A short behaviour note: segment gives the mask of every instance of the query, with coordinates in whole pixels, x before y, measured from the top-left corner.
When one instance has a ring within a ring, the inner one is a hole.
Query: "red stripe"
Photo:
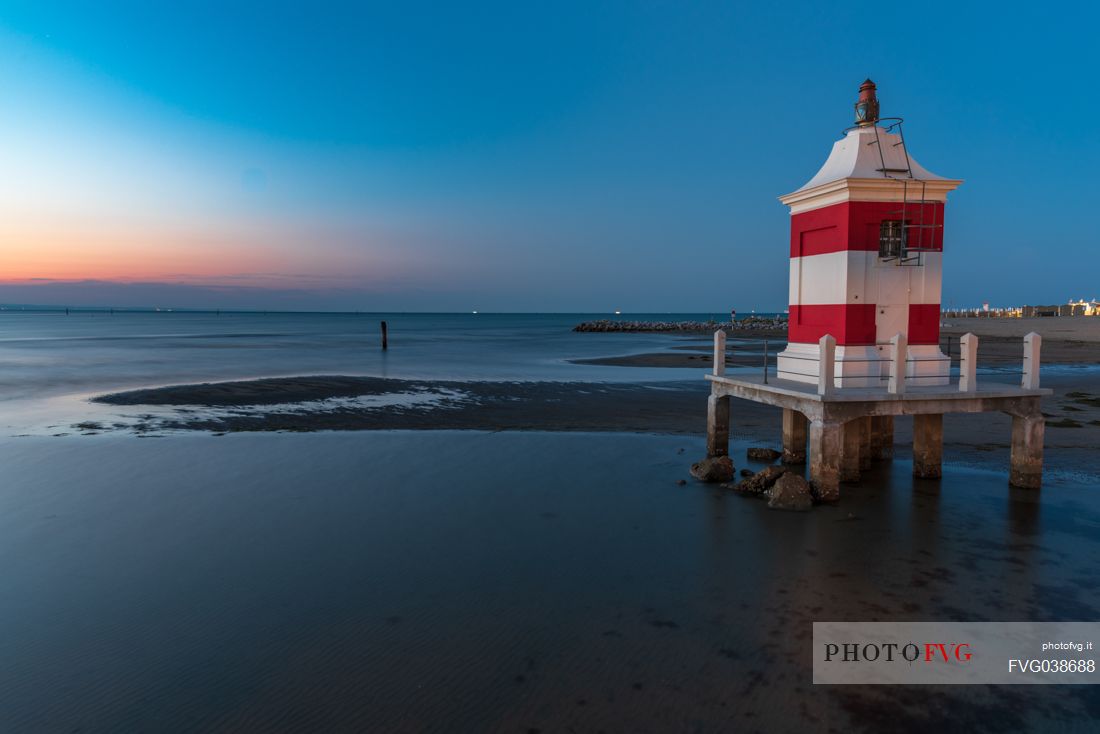
[[[802,257],[846,250],[848,237],[849,202],[841,203],[793,215],[791,219],[791,232],[790,253],[791,257]]]
[[[940,304],[910,304],[908,320],[908,338],[909,344],[939,344],[940,315]]]
[[[801,257],[845,251],[878,251],[881,221],[898,220],[903,218],[902,202],[845,202],[793,215],[791,216],[790,257]],[[911,223],[906,232],[910,246],[942,250],[944,209],[942,201],[920,205],[909,203],[904,208],[904,219]],[[918,227],[919,222],[930,226]]]
[[[836,339],[838,345],[847,346],[874,345],[876,340],[876,308],[874,304],[830,304],[826,305],[789,305],[789,341],[800,343],[817,343],[823,335],[830,334]]]

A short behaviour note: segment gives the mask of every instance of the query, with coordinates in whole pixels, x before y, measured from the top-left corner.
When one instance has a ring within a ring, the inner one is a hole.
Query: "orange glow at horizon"
[[[0,283],[98,280],[116,282],[153,282],[218,285],[245,284],[261,287],[268,285],[286,286],[357,280],[375,281],[383,276],[382,271],[400,270],[399,263],[359,246],[326,247],[323,258],[314,243],[325,236],[322,232],[294,232],[270,227],[223,225],[216,231],[147,225],[120,228],[100,222],[62,225],[26,222],[19,226],[0,222]]]

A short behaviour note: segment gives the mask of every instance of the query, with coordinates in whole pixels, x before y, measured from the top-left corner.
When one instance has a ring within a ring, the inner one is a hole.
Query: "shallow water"
[[[571,359],[657,351],[706,342],[705,338],[660,334],[574,334],[571,327],[585,315],[389,315],[391,350],[378,350],[378,315],[0,314],[0,570],[0,731],[378,730],[429,731],[1005,730],[1085,730],[1100,713],[1100,697],[1090,688],[815,688],[809,684],[809,633],[813,620],[1095,620],[1099,609],[1100,503],[1091,456],[1051,472],[1041,493],[1008,490],[1000,458],[995,473],[946,463],[941,483],[913,481],[906,460],[882,464],[858,487],[844,487],[842,504],[795,515],[768,511],[762,503],[681,479],[703,450],[702,439],[653,435],[378,431],[322,434],[11,435],[80,431],[77,423],[146,410],[88,404],[90,395],[135,387],[267,376],[326,373],[427,379],[644,382],[654,390],[691,377],[693,370],[576,365]],[[419,393],[350,399],[358,406],[429,400]],[[738,428],[772,440],[776,426],[753,417]],[[735,458],[748,443],[733,441]]]
[[[623,368],[573,364],[569,360],[661,350],[685,343],[685,335],[573,333],[572,327],[586,319],[608,317],[604,314],[293,314],[121,313],[1,312],[0,317],[0,400],[123,389],[186,382],[307,374],[340,374],[421,379],[476,380],[623,380],[684,379],[684,370],[663,368]],[[722,317],[708,314],[644,315],[622,315],[629,320],[684,320]],[[389,350],[380,350],[380,320],[389,322]]]
[[[1088,620],[1098,618],[1100,594],[1095,561],[1100,541],[1100,496],[1086,487],[1057,483],[1038,493],[1009,491],[1002,475],[947,466],[942,484],[913,481],[907,461],[881,466],[873,482],[845,491],[844,504],[799,515],[769,511],[762,502],[694,483],[676,485],[703,444],[680,437],[602,434],[376,432],[315,434],[35,437],[2,441],[5,478],[0,490],[0,557],[4,581],[0,621],[0,731],[366,730],[403,731],[616,731],[1037,729],[1085,731],[1100,708],[1095,687],[827,688],[809,685],[809,623],[814,620]]]
[[[605,314],[424,314],[212,313],[162,312],[124,313],[62,311],[28,312],[0,311],[0,435],[62,432],[79,421],[114,423],[118,414],[88,402],[95,395],[136,388],[263,377],[327,374],[461,381],[552,381],[654,382],[702,379],[705,364],[696,371],[679,368],[643,368],[576,364],[570,360],[668,350],[688,344],[707,344],[706,335],[574,333],[571,329],[583,320],[609,317]],[[701,320],[722,318],[721,314],[632,314],[619,317],[625,320]],[[380,349],[380,320],[388,321],[390,349]]]

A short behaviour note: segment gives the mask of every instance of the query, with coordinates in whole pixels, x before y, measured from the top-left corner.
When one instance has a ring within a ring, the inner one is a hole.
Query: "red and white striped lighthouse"
[[[919,165],[906,148],[901,118],[879,118],[875,84],[868,79],[861,85],[854,127],[847,130],[817,174],[798,190],[779,198],[791,211],[788,348],[778,355],[778,377],[803,382],[818,382],[819,339],[828,333],[836,339],[836,387],[878,387],[889,374],[890,340],[899,333],[907,338],[906,374],[918,385],[947,384],[950,364],[939,348],[944,209],[947,194],[963,182],[935,175]]]

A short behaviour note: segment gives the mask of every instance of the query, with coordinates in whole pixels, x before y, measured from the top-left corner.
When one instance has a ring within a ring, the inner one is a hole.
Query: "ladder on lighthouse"
[[[866,145],[877,145],[881,166],[878,170],[887,178],[900,181],[902,185],[900,209],[889,212],[893,216],[898,216],[901,223],[901,245],[897,252],[883,257],[884,261],[893,261],[900,266],[919,266],[923,264],[922,253],[941,251],[941,247],[936,244],[937,232],[943,228],[943,223],[939,219],[939,202],[927,199],[927,181],[915,178],[905,143],[902,118],[880,118],[878,122],[893,121],[884,131],[893,132],[896,128],[899,140],[891,146],[901,148],[905,163],[904,167],[888,167],[883,146],[888,143],[880,137],[878,124],[874,125],[875,139]]]

